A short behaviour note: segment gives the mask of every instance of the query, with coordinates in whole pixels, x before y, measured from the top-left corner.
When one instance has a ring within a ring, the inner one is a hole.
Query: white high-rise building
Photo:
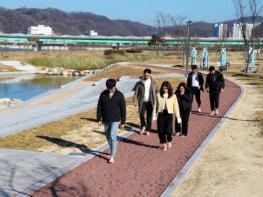
[[[253,28],[253,27],[257,27],[255,26],[257,25],[253,26],[253,24],[247,23],[245,25],[245,29],[246,37],[249,39],[250,38],[252,34]]]
[[[213,37],[223,38],[227,37],[227,24],[215,24],[213,31]]]
[[[43,25],[40,25],[36,26],[30,26],[28,29],[28,34],[35,35],[52,35],[53,33],[53,31],[51,27]]]
[[[232,35],[233,39],[242,39],[242,25],[240,24],[235,23],[233,24]]]
[[[241,39],[243,38],[242,31],[242,26],[243,26],[247,40],[248,38],[249,40],[252,34],[253,28],[255,28],[260,25],[260,23],[256,23],[255,22],[254,27],[252,23],[245,23],[244,25],[240,24],[233,23],[235,24],[233,24],[232,37],[235,39]]]

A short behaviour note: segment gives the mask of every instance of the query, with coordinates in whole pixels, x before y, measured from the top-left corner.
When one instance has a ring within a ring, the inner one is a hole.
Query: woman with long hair
[[[171,141],[172,143],[173,120],[173,115],[175,114],[178,121],[180,122],[181,118],[180,117],[179,108],[176,96],[173,94],[173,90],[169,81],[164,81],[161,86],[160,91],[157,95],[156,103],[155,103],[153,115],[154,119],[158,118],[157,119],[157,126],[160,143],[161,144],[164,151],[165,151],[172,146]]]
[[[179,122],[175,121],[176,131],[177,135],[182,135],[183,137],[187,135],[188,131],[188,123],[191,109],[192,101],[192,94],[190,90],[184,82],[183,82],[179,84],[176,91],[176,94],[179,106],[181,118],[182,120],[182,124],[178,124],[178,123]]]

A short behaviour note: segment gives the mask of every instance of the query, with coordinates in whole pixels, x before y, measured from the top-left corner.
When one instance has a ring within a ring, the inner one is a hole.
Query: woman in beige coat
[[[157,119],[157,126],[159,138],[162,145],[164,151],[168,150],[167,149],[167,148],[171,148],[172,135],[173,127],[173,115],[175,114],[178,123],[181,123],[181,121],[178,103],[177,101],[177,97],[173,94],[173,90],[170,83],[171,82],[165,81],[162,84],[159,94],[158,92],[156,102],[154,106],[153,115],[154,119],[158,118]]]

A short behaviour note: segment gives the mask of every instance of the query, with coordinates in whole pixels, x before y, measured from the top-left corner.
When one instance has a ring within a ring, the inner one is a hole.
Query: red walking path
[[[203,92],[202,97],[202,113],[192,112],[189,124],[189,133],[187,137],[174,136],[172,144],[172,148],[165,152],[159,148],[159,142],[157,133],[153,133],[149,136],[134,134],[118,143],[117,155],[114,164],[109,164],[106,162],[107,155],[103,153],[96,157],[82,164],[76,168],[32,194],[35,197],[52,197],[57,196],[61,197],[90,196],[113,196],[115,197],[136,196],[140,197],[159,196],[165,189],[192,155],[213,129],[223,116],[209,116],[210,112],[208,94]],[[234,103],[241,93],[240,87],[226,79],[226,89],[221,93],[220,102],[220,114],[224,115]],[[182,71],[166,68],[161,68],[171,72],[183,73]],[[195,104],[193,110],[197,109]]]

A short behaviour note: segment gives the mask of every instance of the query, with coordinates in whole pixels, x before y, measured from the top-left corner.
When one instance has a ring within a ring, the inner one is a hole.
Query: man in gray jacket
[[[152,78],[150,69],[145,69],[143,73],[143,78],[136,84],[134,88],[134,92],[133,101],[135,106],[138,106],[140,117],[141,126],[141,130],[140,134],[145,134],[149,135],[151,130],[152,115],[153,109],[156,99],[156,93],[160,91],[159,90],[157,82]],[[146,114],[146,121],[145,118],[145,112]]]

